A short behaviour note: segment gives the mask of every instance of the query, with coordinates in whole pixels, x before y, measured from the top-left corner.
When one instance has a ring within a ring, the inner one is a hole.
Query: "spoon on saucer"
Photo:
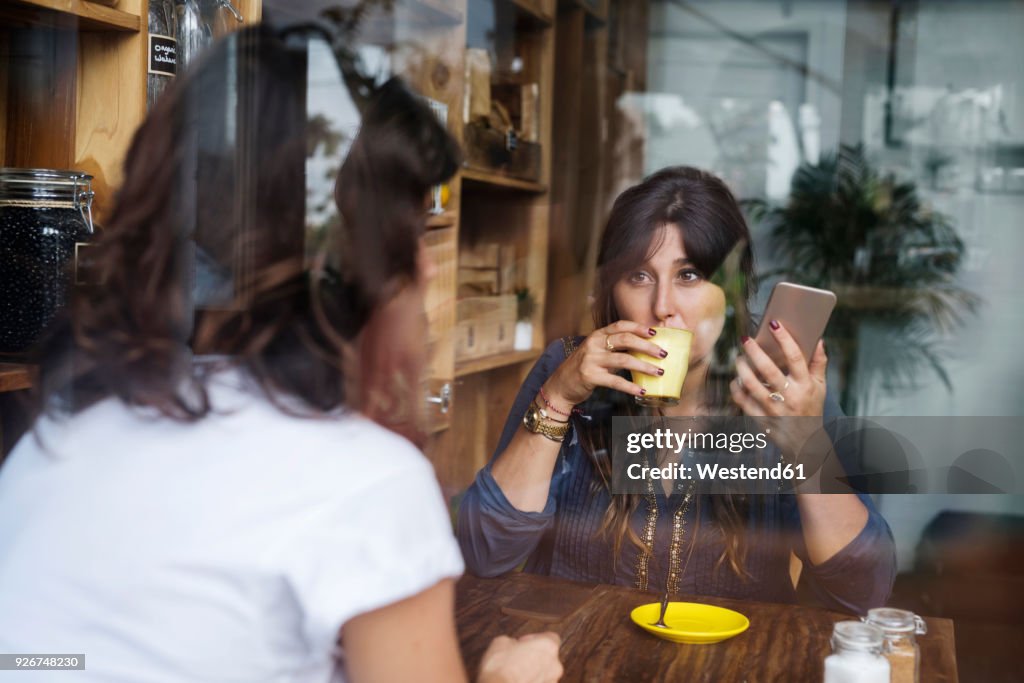
[[[658,620],[650,625],[660,628],[669,628],[664,621],[669,601],[669,591],[666,590],[660,605],[660,611]]]

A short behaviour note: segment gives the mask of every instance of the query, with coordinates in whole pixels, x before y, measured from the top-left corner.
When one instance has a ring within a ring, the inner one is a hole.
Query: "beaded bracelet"
[[[569,417],[573,414],[582,414],[582,411],[578,407],[574,407],[568,413],[561,410],[552,404],[548,399],[542,387],[541,387],[539,392],[542,400],[547,407],[554,412],[565,417]]]

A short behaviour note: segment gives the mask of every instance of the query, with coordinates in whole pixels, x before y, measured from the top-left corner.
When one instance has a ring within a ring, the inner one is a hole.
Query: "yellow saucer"
[[[735,611],[707,604],[684,602],[670,602],[666,611],[665,622],[668,628],[661,628],[651,625],[659,619],[660,603],[647,604],[634,608],[630,615],[632,621],[645,630],[661,638],[679,643],[706,644],[718,642],[736,636],[749,628],[749,618]]]

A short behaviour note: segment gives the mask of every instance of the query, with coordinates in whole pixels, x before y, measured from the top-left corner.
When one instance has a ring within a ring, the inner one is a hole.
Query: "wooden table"
[[[457,586],[456,615],[462,650],[471,677],[476,675],[483,652],[494,637],[503,634],[516,636],[547,630],[558,632],[563,640],[560,654],[566,671],[563,681],[704,681],[710,683],[777,681],[781,683],[815,682],[822,681],[824,657],[831,653],[829,641],[834,623],[854,616],[811,607],[709,598],[681,598],[723,606],[744,613],[751,621],[749,630],[727,641],[709,645],[674,644],[654,637],[630,622],[629,613],[636,606],[660,600],[658,596],[617,586],[593,586],[517,572],[501,579],[462,578]],[[917,637],[922,654],[921,683],[956,683],[957,675],[952,620],[926,617],[929,634]],[[570,598],[578,596],[582,604],[576,611],[556,622],[503,613],[502,607],[528,592],[553,594],[553,590]]]

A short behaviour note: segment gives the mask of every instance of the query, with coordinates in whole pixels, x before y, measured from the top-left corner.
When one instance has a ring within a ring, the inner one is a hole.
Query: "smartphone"
[[[755,340],[760,346],[784,372],[788,371],[784,355],[769,327],[770,320],[778,320],[795,340],[808,361],[812,356],[817,343],[822,336],[836,303],[836,295],[830,291],[781,281],[774,286],[756,335]]]

